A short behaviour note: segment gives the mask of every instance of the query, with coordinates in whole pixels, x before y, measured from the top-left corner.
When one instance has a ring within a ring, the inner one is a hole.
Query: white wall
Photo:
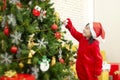
[[[91,20],[93,20],[93,0],[50,0],[55,3],[54,6],[57,12],[59,13],[62,20],[67,18],[71,18],[72,21],[74,26],[77,30],[82,32],[84,26]],[[68,39],[73,41],[75,43],[73,44],[78,44],[78,43],[70,34],[64,27],[65,26],[62,26],[63,30],[66,30],[67,32],[66,36],[64,36]]]
[[[95,21],[100,21],[105,29],[106,31],[106,41],[103,45],[103,42],[101,45],[101,49],[104,49],[106,52],[108,61],[113,62],[120,62],[120,3],[119,5],[120,1],[120,0],[94,0],[95,6],[94,5],[95,9],[95,14],[94,18],[95,16]]]

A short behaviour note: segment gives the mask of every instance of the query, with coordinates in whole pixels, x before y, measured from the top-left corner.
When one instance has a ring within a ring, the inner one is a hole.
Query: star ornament
[[[20,41],[21,42],[22,41],[21,38],[21,33],[20,33],[16,31],[14,32],[16,33],[9,35],[13,38],[12,43],[14,43],[18,45]]]
[[[36,64],[33,68],[32,66],[32,75],[34,75],[37,80],[38,77],[39,68],[38,68]]]
[[[41,40],[38,40],[39,47],[41,48],[42,47],[47,47],[45,46],[49,43],[46,41],[45,42],[43,37]]]
[[[1,54],[1,56],[0,56],[2,60],[0,60],[0,62],[3,64],[7,64],[5,65],[12,63],[12,58],[14,58],[10,55],[8,55],[7,51],[5,54]]]
[[[14,15],[12,14],[11,14],[7,16],[8,18],[8,24],[11,24],[12,26],[16,26],[16,20]]]

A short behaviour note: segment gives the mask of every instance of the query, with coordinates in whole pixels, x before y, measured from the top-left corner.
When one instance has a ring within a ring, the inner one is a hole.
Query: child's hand
[[[68,20],[67,19],[63,21],[63,24],[66,26],[68,24]]]
[[[67,28],[71,27],[72,25],[73,27],[72,22],[70,19],[71,18],[67,18],[67,19],[63,21],[63,23],[66,27]]]

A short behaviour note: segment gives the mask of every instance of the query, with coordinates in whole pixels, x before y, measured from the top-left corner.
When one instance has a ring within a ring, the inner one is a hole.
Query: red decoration
[[[0,78],[0,80],[35,80],[35,77],[33,75],[25,74],[17,74],[17,75],[13,77],[9,77],[3,76]]]
[[[4,29],[4,33],[7,37],[8,35],[9,37],[10,31],[8,27],[7,25]]]
[[[57,30],[58,28],[59,27],[55,24],[54,23],[51,27],[52,30]]]
[[[115,73],[113,72],[120,70],[120,63],[110,63],[111,66],[109,74],[112,75]]]
[[[57,32],[54,34],[57,39],[60,39],[61,37],[61,36],[60,32]]]
[[[35,6],[35,7],[32,12],[34,16],[40,16],[41,12],[40,13],[41,8],[39,6]]]
[[[38,11],[35,9],[33,9],[33,15],[36,16],[40,16],[40,11]]]
[[[113,76],[113,80],[120,80],[120,74],[116,74],[115,75],[116,71],[120,71],[120,63],[110,63],[111,67],[110,70],[109,75]]]
[[[18,49],[16,46],[12,46],[10,50],[12,53],[17,53]]]
[[[63,64],[64,64],[64,59],[63,58],[59,58],[59,62]]]
[[[115,74],[117,75],[114,74],[113,76],[113,80],[120,80],[120,74]]]

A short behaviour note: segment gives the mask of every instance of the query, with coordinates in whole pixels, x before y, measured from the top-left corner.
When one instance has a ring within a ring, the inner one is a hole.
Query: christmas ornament
[[[12,46],[10,50],[12,53],[17,53],[18,49],[16,46]]]
[[[17,45],[20,43],[18,42],[22,42],[21,37],[21,33],[20,33],[16,31],[15,30],[14,34],[9,35],[14,39],[12,39],[12,43],[15,43]]]
[[[38,16],[36,17],[40,16],[41,11],[40,13],[41,10],[41,7],[37,6],[35,6],[32,12],[34,16]]]
[[[43,37],[41,40],[37,40],[39,45],[39,48],[44,47],[46,47],[46,43],[47,45],[48,43],[46,40],[45,42]]]
[[[7,25],[4,29],[4,33],[7,37],[8,35],[9,37],[10,31],[8,27]]]
[[[51,27],[52,30],[57,30],[58,28],[58,26],[54,23]]]
[[[21,61],[19,64],[20,69],[21,68],[25,67],[24,66],[24,65]]]
[[[7,51],[5,54],[1,54],[0,56],[1,58],[0,59],[0,63],[8,65],[7,64],[13,63],[12,62],[12,58],[14,58],[10,55],[8,55]]]
[[[63,50],[59,49],[59,53],[58,58],[59,58],[59,62],[63,64],[64,63],[64,59],[62,57],[62,51]]]
[[[28,55],[28,59],[27,63],[30,64],[31,64],[31,59],[36,52],[34,50],[30,50],[29,54]]]
[[[55,38],[60,39],[61,37],[61,36],[60,32],[57,32],[53,35],[55,35]]]
[[[8,24],[11,24],[12,26],[16,26],[16,20],[14,15],[12,14],[11,14],[7,16],[8,18]]]
[[[41,13],[39,17],[38,18],[40,21],[41,19],[41,23],[45,17],[46,19],[46,11],[45,10],[41,10]]]
[[[52,57],[51,66],[54,66],[56,64],[56,60],[55,56]]]
[[[20,0],[9,0],[9,3],[12,4],[17,4],[15,3],[20,2]]]
[[[59,62],[63,64],[64,64],[64,59],[63,58],[59,58]]]
[[[50,66],[49,61],[50,63],[50,60],[46,58],[48,57],[44,56],[43,55],[42,62],[38,62],[40,63],[40,68],[42,72],[44,72],[48,70]]]
[[[39,69],[36,64],[33,68],[32,66],[32,75],[34,75],[36,79],[37,79],[39,75],[38,76]]]
[[[18,73],[16,71],[10,70],[8,71],[6,71],[4,75],[4,76],[8,77],[12,77],[16,75]]]
[[[31,36],[30,34],[28,41],[28,46],[27,44],[28,48],[29,49],[30,49],[34,46],[38,46],[39,44],[40,43],[36,43],[32,40],[34,40],[34,35],[36,34],[32,34]]]

